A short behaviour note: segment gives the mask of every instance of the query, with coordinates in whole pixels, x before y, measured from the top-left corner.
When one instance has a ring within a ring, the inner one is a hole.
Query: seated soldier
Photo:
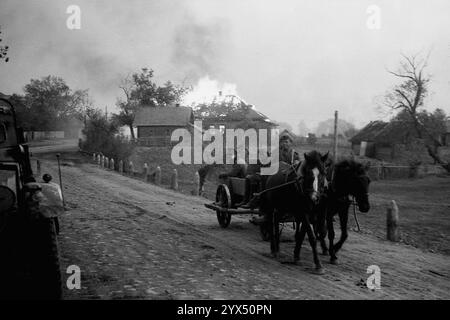
[[[289,134],[285,133],[286,134],[281,135],[279,139],[279,159],[280,163],[282,161],[291,165],[297,165],[301,160],[299,154],[292,148],[293,140],[291,136]]]
[[[301,162],[299,154],[292,148],[293,139],[289,134],[285,133],[279,137],[279,161],[295,166]],[[242,205],[242,208],[256,208],[259,204],[259,197],[257,196],[253,197],[253,193],[261,191],[253,187],[258,181],[261,186],[261,180],[265,181],[265,177],[261,179],[260,171],[261,165],[258,161],[258,174],[253,177],[249,178],[248,184],[249,186],[249,192],[247,193],[250,200],[246,203]],[[252,179],[255,181],[252,185]],[[264,185],[263,188],[258,189],[264,189]]]

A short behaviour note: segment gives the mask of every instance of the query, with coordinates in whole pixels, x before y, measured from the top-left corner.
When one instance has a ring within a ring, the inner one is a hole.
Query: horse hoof
[[[333,258],[335,259],[331,258],[330,261],[330,263],[334,265],[338,265],[339,264],[337,260],[337,258]]]
[[[325,272],[323,268],[321,267],[317,268],[316,268],[313,270],[313,274],[320,275],[326,274],[325,273]]]

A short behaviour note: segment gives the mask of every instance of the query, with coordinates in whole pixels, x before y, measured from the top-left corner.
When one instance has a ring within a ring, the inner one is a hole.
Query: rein
[[[354,217],[358,230],[358,232],[361,232],[360,226],[357,218],[356,210],[357,202],[356,203],[355,198],[356,197],[352,196],[352,200],[351,203],[353,206],[353,211]]]
[[[279,189],[293,184],[298,183],[301,178],[302,177],[298,177],[297,179],[284,183],[280,185],[269,188],[262,191],[258,193],[256,193],[253,195],[260,196],[269,191],[271,191]]]
[[[254,193],[255,196],[260,196],[269,191],[277,190],[278,189],[294,184],[300,189],[301,193],[303,193],[303,189],[300,183],[300,181],[303,177],[298,175],[295,167],[291,164],[290,164],[292,171],[295,173],[296,177],[294,180],[284,183],[280,185],[269,188],[262,191],[258,193]],[[287,176],[290,174],[286,174],[286,178],[287,180]]]

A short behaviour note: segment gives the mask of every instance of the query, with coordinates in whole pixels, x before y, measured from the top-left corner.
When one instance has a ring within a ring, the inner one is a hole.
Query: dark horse
[[[324,187],[325,175],[325,170],[324,163],[329,155],[322,156],[318,151],[312,151],[304,156],[305,160],[294,168],[284,162],[280,162],[280,170],[275,174],[268,177],[265,190],[262,195],[261,199],[260,210],[264,214],[268,229],[271,245],[271,252],[274,257],[278,257],[280,238],[279,223],[286,215],[290,215],[294,217],[296,225],[295,237],[296,241],[294,252],[294,264],[300,260],[300,249],[306,233],[313,251],[315,267],[315,273],[322,274],[323,269],[317,254],[315,233],[311,225],[315,219],[313,214],[314,208],[319,202],[320,197]]]
[[[348,213],[351,203],[350,196],[354,196],[360,212],[367,213],[370,208],[368,193],[370,179],[367,174],[367,167],[364,165],[353,160],[343,160],[335,164],[331,163],[326,166],[328,180],[331,181],[319,206],[321,211],[319,217],[323,217],[326,222],[326,228],[321,218],[315,226],[321,245],[324,254],[328,253],[325,242],[325,238],[328,231],[330,261],[333,265],[337,263],[337,253],[341,248],[348,236],[347,226],[348,220]],[[336,214],[338,215],[341,229],[341,236],[339,241],[335,244],[333,243],[335,236],[333,224],[333,219]]]

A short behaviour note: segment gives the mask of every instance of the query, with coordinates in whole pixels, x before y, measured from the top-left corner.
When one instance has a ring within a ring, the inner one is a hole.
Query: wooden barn
[[[192,108],[175,105],[176,106],[156,107],[149,107],[144,106],[136,113],[134,125],[137,129],[137,139],[140,145],[153,146],[165,146],[171,144],[170,140],[173,130],[180,128],[184,128],[191,130],[194,124],[194,116]]]
[[[379,121],[372,121],[363,128],[354,136],[350,140],[353,153],[357,155],[370,157],[374,157],[376,152],[375,144],[376,140],[376,136],[389,124],[387,122]]]
[[[396,159],[400,159],[403,155],[404,151],[412,144],[416,144],[415,148],[422,149],[415,133],[411,128],[398,121],[385,122],[381,121],[372,121],[350,140],[352,146],[353,152],[357,155],[389,161]],[[426,158],[426,152],[418,151],[418,152],[423,153]]]

